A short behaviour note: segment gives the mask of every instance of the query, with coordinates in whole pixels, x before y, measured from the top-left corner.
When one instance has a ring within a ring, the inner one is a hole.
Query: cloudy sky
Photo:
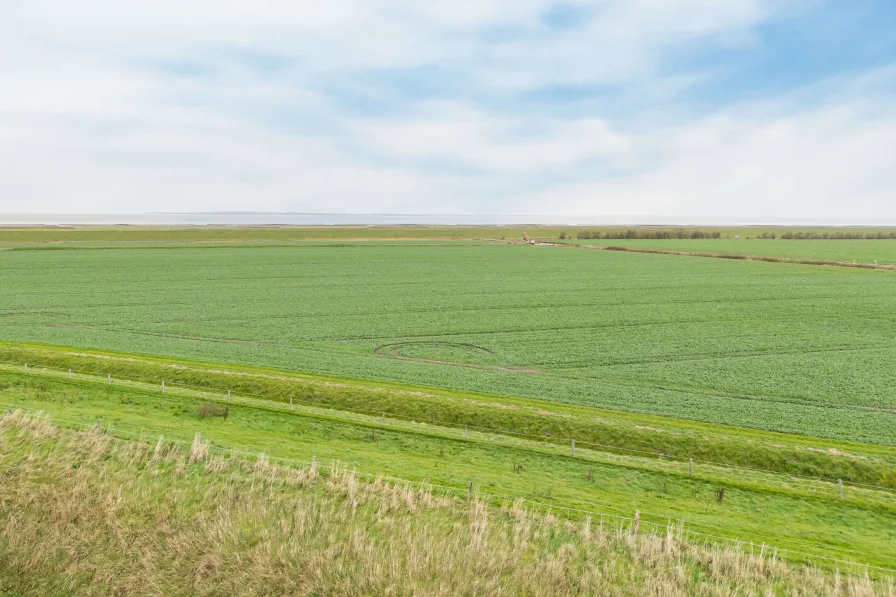
[[[242,210],[371,213],[559,214],[575,217],[698,218],[724,221],[896,221],[896,5],[890,0],[601,0],[557,3],[544,0],[325,0],[155,0],[149,3],[103,0],[0,0],[0,213],[126,213]]]

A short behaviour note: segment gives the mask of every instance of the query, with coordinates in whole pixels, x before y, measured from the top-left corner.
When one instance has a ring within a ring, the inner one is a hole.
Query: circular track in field
[[[524,369],[504,366],[495,362],[497,354],[488,348],[472,344],[432,341],[411,341],[386,344],[378,346],[373,351],[376,356],[424,363],[447,365],[532,374],[542,374],[546,372],[534,369]]]
[[[410,341],[382,345],[374,348],[374,353],[379,356],[417,360],[432,362],[459,363],[476,362],[483,357],[487,358],[495,354],[491,349],[471,344],[433,341]],[[454,353],[462,357],[466,355],[470,360],[466,358],[459,360],[434,357],[428,357],[412,353],[417,352],[426,352],[437,353],[441,351],[449,354]]]

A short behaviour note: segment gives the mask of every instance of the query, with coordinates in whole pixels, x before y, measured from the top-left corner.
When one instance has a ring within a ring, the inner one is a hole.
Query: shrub
[[[200,418],[221,417],[226,420],[229,414],[229,407],[215,403],[210,403],[206,402],[201,404],[199,408],[199,414]]]

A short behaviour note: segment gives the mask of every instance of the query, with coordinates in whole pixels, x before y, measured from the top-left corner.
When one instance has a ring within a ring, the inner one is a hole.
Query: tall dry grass
[[[689,542],[674,528],[662,534],[632,534],[630,528],[588,519],[573,522],[534,512],[518,502],[501,507],[436,494],[426,489],[379,480],[363,482],[347,468],[283,467],[264,459],[225,458],[198,439],[187,447],[156,440],[125,442],[95,431],[77,432],[56,428],[41,418],[13,412],[0,419],[0,593],[31,595],[617,595],[896,595],[891,581],[872,580],[861,574],[836,574],[783,562],[772,555]]]

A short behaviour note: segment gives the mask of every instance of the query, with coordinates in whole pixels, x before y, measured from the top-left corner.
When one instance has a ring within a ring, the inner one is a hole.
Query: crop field
[[[251,365],[516,396],[878,444],[896,443],[896,272],[600,251],[563,247],[454,243],[419,245],[343,243],[338,246],[319,245],[140,248],[0,251],[0,340],[70,346]],[[845,241],[746,241],[839,249]],[[882,248],[890,241],[864,241]]]
[[[723,238],[708,240],[650,240],[632,239],[580,240],[572,239],[566,242],[590,245],[631,247],[705,253],[720,253],[826,261],[853,262],[868,264],[878,263],[888,265],[896,264],[896,240],[891,239],[859,240],[781,240],[737,239]]]
[[[616,251],[502,240],[498,230],[417,229],[398,237],[399,229],[209,229],[173,230],[72,229],[70,238],[13,238],[0,248],[0,478],[0,594],[124,594],[151,585],[157,594],[347,593],[362,585],[377,594],[474,594],[893,594],[896,551],[896,271]],[[810,248],[815,260],[858,246],[880,258],[890,240],[749,241],[749,246]],[[710,252],[742,240],[592,241]],[[460,564],[481,551],[480,567]]]

